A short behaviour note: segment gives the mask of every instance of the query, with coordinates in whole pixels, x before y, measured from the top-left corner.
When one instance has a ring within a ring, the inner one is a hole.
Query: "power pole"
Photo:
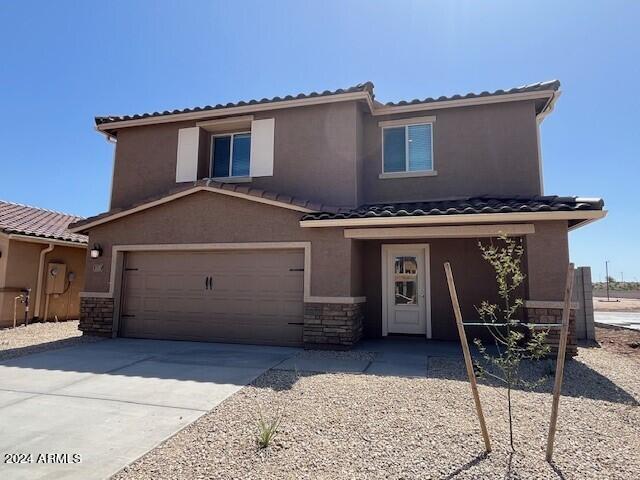
[[[610,301],[609,294],[609,283],[608,266],[609,260],[606,260],[605,263],[606,276],[605,277],[606,281],[606,285],[607,301]]]

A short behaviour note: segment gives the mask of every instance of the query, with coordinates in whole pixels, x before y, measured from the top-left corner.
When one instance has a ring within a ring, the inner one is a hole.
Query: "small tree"
[[[523,387],[532,388],[541,383],[543,378],[533,382],[525,381],[520,375],[520,363],[526,359],[540,359],[549,352],[549,346],[545,343],[548,331],[534,329],[515,317],[523,305],[522,298],[516,298],[517,290],[523,283],[525,276],[521,270],[521,260],[523,253],[522,241],[500,236],[496,245],[493,241],[486,246],[479,242],[483,258],[494,268],[500,304],[491,303],[485,300],[476,308],[483,323],[485,323],[495,342],[496,354],[489,353],[479,338],[474,340],[485,363],[474,362],[478,377],[491,377],[505,384],[507,389],[507,396],[510,442],[511,450],[515,451],[513,436],[513,423],[511,393],[513,387]]]

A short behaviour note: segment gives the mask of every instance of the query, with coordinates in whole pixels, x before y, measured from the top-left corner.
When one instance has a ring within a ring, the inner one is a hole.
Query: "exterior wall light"
[[[100,245],[96,243],[90,251],[90,257],[94,259],[99,258],[102,254],[102,249]]]

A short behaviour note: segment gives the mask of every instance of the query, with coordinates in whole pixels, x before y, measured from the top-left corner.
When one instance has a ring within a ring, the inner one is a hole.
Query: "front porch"
[[[482,257],[478,242],[489,243],[501,234],[520,238],[524,248],[521,268],[526,277],[516,296],[526,301],[520,316],[530,323],[560,323],[566,270],[569,261],[568,242],[568,225],[566,221],[549,221],[527,224],[507,224],[451,226],[444,227],[345,229],[343,234],[353,242],[351,272],[353,296],[348,303],[305,303],[304,343],[307,348],[351,349],[362,339],[386,338],[395,335],[416,336],[431,340],[459,342],[443,266],[446,261],[451,263],[465,321],[478,321],[477,307],[485,300],[495,304],[499,301],[494,271]],[[484,327],[468,327],[468,337],[490,340],[489,332]],[[573,356],[576,352],[575,321],[572,313],[568,353]],[[558,335],[552,330],[548,336],[552,349],[558,344]]]

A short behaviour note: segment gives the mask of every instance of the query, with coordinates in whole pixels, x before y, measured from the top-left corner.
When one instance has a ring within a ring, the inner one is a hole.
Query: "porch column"
[[[550,221],[535,223],[535,233],[526,235],[526,245],[525,252],[527,275],[527,300],[524,305],[528,321],[532,323],[561,323],[564,292],[567,268],[569,261],[568,234],[568,225],[566,221]],[[567,347],[567,356],[575,356],[577,352],[575,326],[575,310],[571,310],[569,336]],[[548,342],[551,347],[552,352],[556,351],[559,340],[559,330],[553,329],[549,331]]]

